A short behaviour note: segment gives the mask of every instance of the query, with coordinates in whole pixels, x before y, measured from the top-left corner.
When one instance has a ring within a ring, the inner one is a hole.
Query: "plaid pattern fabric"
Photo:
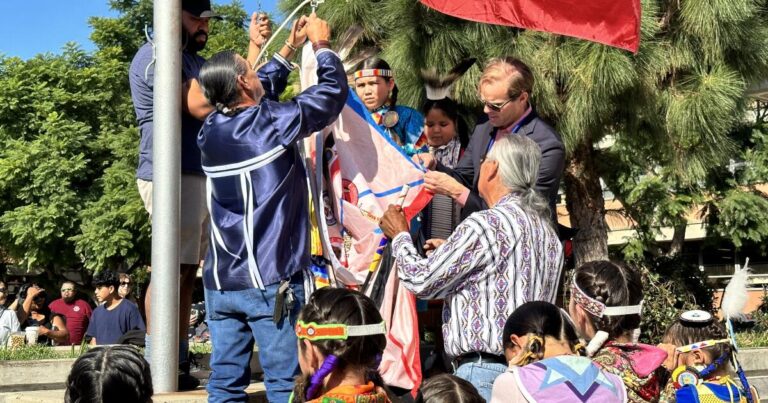
[[[520,305],[528,301],[540,300],[554,302],[563,261],[562,245],[546,219],[526,213],[519,205],[517,196],[511,194],[504,197],[491,209],[474,213],[459,225],[449,239],[427,258],[422,258],[417,252],[408,233],[397,234],[392,243],[398,274],[405,287],[423,299],[445,299],[443,310],[443,330],[446,352],[453,356],[475,351],[501,355],[503,351],[501,334],[507,317]]]

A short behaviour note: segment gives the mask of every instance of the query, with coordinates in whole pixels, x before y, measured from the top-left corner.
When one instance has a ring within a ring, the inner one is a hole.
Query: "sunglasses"
[[[482,104],[490,110],[496,112],[500,112],[506,105],[515,100],[519,99],[522,94],[522,92],[514,96],[510,97],[509,99],[503,102],[499,103],[493,103],[485,100],[481,97],[479,97]]]
[[[0,293],[5,293],[7,290],[7,288],[0,288]]]
[[[491,110],[495,112],[500,112],[506,105],[514,100],[515,99],[509,99],[506,101],[502,103],[494,103],[486,101],[482,99],[481,98],[481,103],[490,110]]]
[[[131,284],[131,282],[120,282],[120,286],[130,286]]]

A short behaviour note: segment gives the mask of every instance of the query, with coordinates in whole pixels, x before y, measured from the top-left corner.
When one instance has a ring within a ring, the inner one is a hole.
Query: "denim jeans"
[[[297,340],[295,333],[295,322],[301,307],[305,301],[302,273],[298,272],[290,281],[297,300],[292,312],[279,323],[273,321],[275,294],[280,284],[274,284],[266,287],[266,291],[255,289],[236,291],[221,291],[205,289],[207,323],[209,327],[213,349],[210,361],[211,373],[206,389],[209,395],[209,402],[247,402],[248,398],[245,389],[250,383],[250,361],[255,340],[258,346],[259,359],[264,372],[264,381],[269,402],[284,403],[288,401],[294,383],[294,379],[300,372],[298,363]]]
[[[493,384],[496,378],[508,369],[508,365],[491,362],[477,362],[473,363],[467,363],[462,365],[457,368],[454,375],[458,377],[466,380],[472,384],[477,389],[479,393],[486,401],[490,402],[492,393]]]

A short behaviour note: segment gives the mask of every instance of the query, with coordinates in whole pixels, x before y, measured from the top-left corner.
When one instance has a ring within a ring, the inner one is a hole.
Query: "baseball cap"
[[[182,10],[186,11],[198,17],[205,18],[216,18],[221,19],[221,16],[211,11],[211,4],[210,0],[182,0]]]

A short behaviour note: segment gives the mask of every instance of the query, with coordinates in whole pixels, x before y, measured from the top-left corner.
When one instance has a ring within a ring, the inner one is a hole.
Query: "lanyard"
[[[491,136],[491,140],[490,140],[486,149],[485,154],[488,154],[490,151],[495,142],[496,137],[498,133],[498,129],[497,129],[492,132]],[[521,126],[521,123],[518,123],[518,124],[514,126],[511,132],[512,134],[516,134],[519,130]]]
[[[511,133],[516,134],[521,127],[523,122],[528,116],[532,110],[530,104],[527,109],[514,126],[511,131]],[[498,133],[498,128],[492,132],[490,141],[486,149],[485,154],[487,154],[491,149],[495,142],[496,137]]]

